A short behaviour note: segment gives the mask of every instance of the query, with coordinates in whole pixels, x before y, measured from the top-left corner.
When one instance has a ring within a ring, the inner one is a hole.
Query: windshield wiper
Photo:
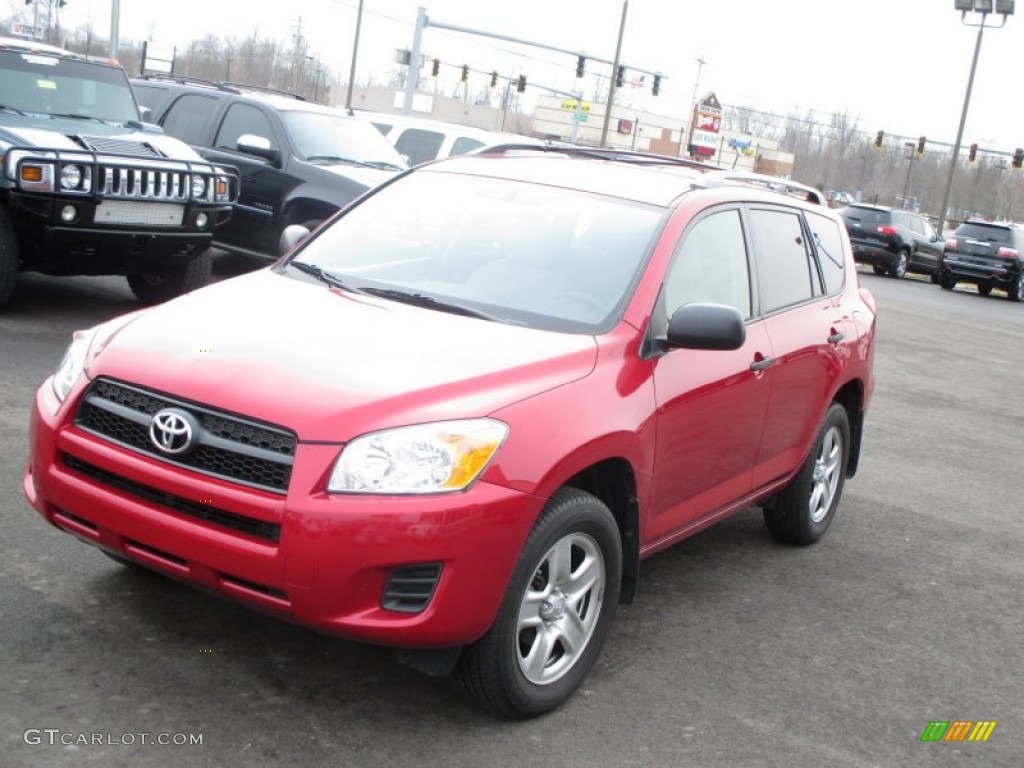
[[[49,113],[51,118],[65,118],[94,121],[106,124],[109,124],[109,121],[103,119],[95,116],[76,113]]]
[[[443,301],[427,295],[396,289],[390,289],[369,287],[361,289],[361,292],[372,295],[401,302],[411,305],[440,311],[502,323],[509,323],[508,319],[461,304]]]
[[[306,158],[308,162],[341,163],[362,167],[375,167],[375,165],[350,158],[332,155],[314,155]]]
[[[23,116],[27,116],[27,114],[21,110],[15,107],[7,105],[0,104],[0,110],[4,110],[14,112],[18,114]]]
[[[321,282],[330,286],[352,293],[365,293],[366,291],[354,287],[346,283],[332,273],[317,265],[295,261],[289,261],[287,265],[315,278]]]

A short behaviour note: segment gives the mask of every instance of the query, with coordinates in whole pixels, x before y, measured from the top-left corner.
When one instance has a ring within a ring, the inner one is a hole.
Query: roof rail
[[[290,97],[302,101],[307,101],[306,97],[296,93],[285,90],[267,86],[234,82],[225,82],[223,85],[242,90],[252,90]]]
[[[137,79],[170,82],[182,85],[203,85],[220,90],[232,93],[241,93],[233,84],[218,81],[183,75],[159,73],[144,73],[134,78]]]
[[[786,179],[758,173],[728,170],[717,170],[709,173],[704,177],[695,182],[694,186],[708,187],[737,182],[760,185],[791,196],[802,197],[807,201],[821,205],[828,205],[824,193],[813,187]]]
[[[528,150],[556,152],[572,156],[595,158],[642,165],[666,165],[693,168],[705,171],[716,170],[704,163],[684,158],[610,147],[593,147],[548,140],[542,145],[516,144],[502,144],[476,150],[476,154],[502,154],[508,151]]]

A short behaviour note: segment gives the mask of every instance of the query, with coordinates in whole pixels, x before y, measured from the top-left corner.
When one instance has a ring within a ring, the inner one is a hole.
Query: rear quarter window
[[[825,285],[825,292],[830,295],[839,292],[845,283],[846,255],[839,224],[833,219],[809,212],[805,214],[812,236]]]

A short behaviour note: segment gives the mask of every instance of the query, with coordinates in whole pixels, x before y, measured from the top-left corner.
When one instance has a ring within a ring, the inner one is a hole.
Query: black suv
[[[930,275],[933,283],[938,282],[939,266],[942,258],[943,244],[940,236],[924,216],[915,213],[879,206],[856,204],[844,208],[841,212],[853,247],[855,262],[871,265],[876,274],[902,278],[908,272]]]
[[[33,271],[56,275],[124,275],[136,296],[145,303],[159,302],[203,285],[211,272],[209,248],[215,227],[229,219],[238,189],[238,171],[205,160],[188,145],[140,121],[140,113],[124,69],[114,62],[28,41],[0,37],[0,308],[12,297],[18,272]]]
[[[392,145],[368,122],[351,118],[342,111],[308,102],[298,97],[258,91],[252,87],[148,77],[131,80],[139,104],[151,111],[149,119],[162,126],[164,132],[189,144],[208,160],[231,163],[241,171],[241,189],[233,218],[216,232],[214,246],[231,252],[267,260],[278,258],[278,240],[285,227],[297,223],[311,229],[369,190],[408,167]]]
[[[979,294],[987,296],[993,288],[1004,289],[1012,302],[1024,302],[1024,228],[1016,224],[969,221],[960,225],[950,238],[946,240],[939,281],[942,288],[952,290],[958,282],[967,282],[975,285]]]

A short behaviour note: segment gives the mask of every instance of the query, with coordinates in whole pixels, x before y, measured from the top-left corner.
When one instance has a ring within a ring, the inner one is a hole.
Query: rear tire
[[[850,449],[850,431],[848,413],[840,403],[831,403],[809,455],[793,480],[776,496],[774,504],[764,509],[763,514],[768,531],[779,541],[800,545],[813,544],[824,534],[833,519],[843,491]]]
[[[129,286],[139,301],[145,304],[155,304],[163,302],[206,285],[209,281],[212,269],[212,255],[210,249],[206,249],[194,255],[188,262],[176,265],[157,268],[151,273],[131,275],[127,276]]]
[[[509,718],[525,718],[540,715],[561,705],[574,693],[593,666],[613,620],[621,584],[621,542],[618,527],[608,507],[594,495],[572,488],[562,488],[552,496],[528,537],[514,569],[493,625],[483,637],[463,650],[453,676],[468,695],[485,706]]]
[[[897,254],[895,259],[892,264],[889,271],[890,276],[897,279],[902,279],[906,274],[909,261],[909,252],[906,250],[900,250]]]
[[[13,225],[5,209],[0,207],[0,309],[12,298],[19,269],[19,252],[17,238]]]
[[[992,286],[987,284],[978,284],[977,287],[977,291],[979,295],[984,296],[989,296],[992,290]]]
[[[881,266],[877,265],[873,265],[872,269],[876,275],[883,276],[888,275],[888,270]]]

